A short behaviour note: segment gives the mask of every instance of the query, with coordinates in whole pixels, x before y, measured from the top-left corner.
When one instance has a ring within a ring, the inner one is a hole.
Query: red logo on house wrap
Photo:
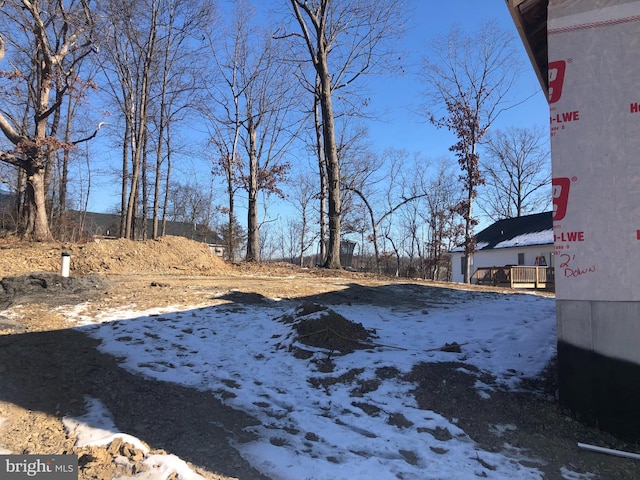
[[[553,221],[558,221],[563,219],[566,214],[571,180],[566,177],[552,178],[552,189],[553,211]]]
[[[562,60],[550,62],[548,65],[548,80],[549,102],[551,104],[556,102],[561,98],[564,82],[566,67],[566,62]]]

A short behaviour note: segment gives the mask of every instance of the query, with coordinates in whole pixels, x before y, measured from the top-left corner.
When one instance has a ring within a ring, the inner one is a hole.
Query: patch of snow
[[[63,424],[69,434],[77,436],[76,446],[80,447],[89,446],[105,446],[110,444],[114,439],[119,438],[145,453],[149,452],[149,447],[135,437],[119,432],[114,423],[110,413],[98,399],[87,397],[85,400],[87,408],[87,413],[80,417],[63,417]]]
[[[495,249],[502,248],[531,246],[538,245],[553,244],[554,238],[553,230],[550,229],[542,231],[529,233],[517,236],[505,241],[497,243],[493,248]]]
[[[597,478],[597,475],[590,473],[579,473],[571,470],[565,467],[561,467],[561,473],[563,480],[589,480]]]
[[[489,427],[490,432],[499,437],[503,436],[505,432],[510,431],[515,431],[517,430],[517,426],[512,424],[494,424]]]
[[[102,313],[92,320],[80,312],[69,312],[69,320],[78,320],[85,326],[77,327],[101,341],[100,350],[123,360],[121,365],[133,373],[212,392],[225,403],[258,419],[260,424],[250,428],[259,440],[234,446],[256,468],[274,479],[315,479],[388,478],[423,479],[473,478],[478,475],[496,479],[542,479],[541,471],[521,464],[516,453],[483,451],[457,424],[435,412],[419,409],[410,391],[416,386],[398,378],[380,379],[378,387],[355,398],[351,393],[358,383],[376,378],[375,370],[386,367],[407,373],[419,362],[459,361],[495,376],[497,382],[507,388],[517,388],[521,379],[538,375],[555,353],[555,300],[534,295],[474,293],[472,298],[458,291],[454,302],[450,296],[431,302],[428,318],[418,311],[392,309],[367,305],[332,305],[332,311],[377,332],[377,346],[342,356],[333,356],[334,370],[329,373],[320,372],[314,360],[326,358],[328,352],[303,346],[313,354],[309,360],[296,359],[287,347],[294,343],[291,325],[277,320],[296,311],[290,302],[273,303],[268,310],[251,304],[240,309],[225,304],[189,310],[135,312],[134,308]],[[90,413],[71,424],[71,428],[96,427],[100,433],[87,433],[87,441],[106,441],[119,433],[106,421],[100,406],[90,403]],[[310,380],[335,378],[348,373],[354,376],[352,382],[328,382],[325,388],[314,387]],[[440,352],[437,347],[454,342],[462,345],[462,353]],[[446,428],[452,438],[443,442],[428,432]],[[478,382],[479,392],[488,393],[490,386]],[[391,418],[403,418],[400,424]]]

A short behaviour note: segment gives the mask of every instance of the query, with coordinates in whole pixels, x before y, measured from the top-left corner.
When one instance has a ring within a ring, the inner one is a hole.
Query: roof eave
[[[548,0],[505,0],[512,18],[543,91],[548,97],[548,67],[546,10],[548,5]],[[526,10],[528,12],[534,12],[531,16],[526,18],[521,13]]]

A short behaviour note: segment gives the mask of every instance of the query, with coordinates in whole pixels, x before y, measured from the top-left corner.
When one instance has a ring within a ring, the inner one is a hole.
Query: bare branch
[[[26,139],[21,135],[17,133],[13,127],[2,113],[0,113],[0,129],[8,140],[15,145],[22,143]]]
[[[102,126],[103,126],[107,123],[105,122],[100,122],[92,134],[84,138],[70,142],[74,145],[78,145],[78,144],[86,142],[96,137],[98,133]]]

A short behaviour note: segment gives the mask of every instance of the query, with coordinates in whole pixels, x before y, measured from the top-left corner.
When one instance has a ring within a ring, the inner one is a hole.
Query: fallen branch
[[[316,331],[310,332],[302,335],[298,335],[298,338],[303,338],[321,333],[328,333],[328,328],[323,328],[323,329]]]
[[[578,447],[587,450],[595,452],[607,454],[638,460],[640,460],[640,454],[611,449],[583,443],[578,442]]]
[[[360,341],[360,343],[361,343],[368,346],[377,347],[383,347],[396,349],[406,351],[410,350],[409,349],[402,347],[395,346],[381,343]]]
[[[447,343],[443,346],[425,350],[425,352],[441,351],[446,352],[451,352],[460,353],[460,347],[468,344],[468,342],[462,343],[458,343],[454,342],[450,344]]]

